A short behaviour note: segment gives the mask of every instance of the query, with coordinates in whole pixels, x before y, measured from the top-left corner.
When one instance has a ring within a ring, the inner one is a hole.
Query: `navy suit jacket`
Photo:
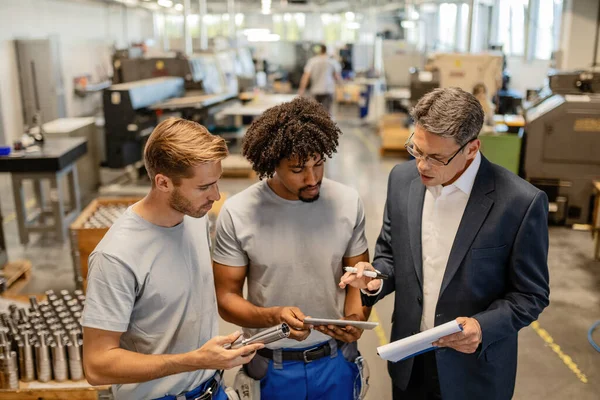
[[[461,316],[477,318],[482,330],[482,343],[474,354],[464,354],[448,348],[435,350],[441,391],[444,399],[510,399],[514,391],[517,363],[517,335],[519,330],[533,322],[549,303],[549,279],[547,262],[548,246],[548,200],[546,194],[512,173],[482,157],[482,161],[452,247],[442,284],[435,316],[435,326],[440,325]],[[377,296],[362,295],[363,304],[371,306],[390,293],[396,292],[392,324],[391,340],[395,341],[419,332],[422,314],[423,292],[421,229],[423,205],[426,188],[421,182],[414,160],[396,166],[390,175],[382,230],[377,241],[373,266],[391,277],[384,281],[382,292]],[[395,363],[389,363],[388,368],[394,385],[404,391],[411,375],[413,358]]]

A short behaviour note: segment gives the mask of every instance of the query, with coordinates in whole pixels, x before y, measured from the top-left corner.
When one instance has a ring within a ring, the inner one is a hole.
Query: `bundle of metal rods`
[[[39,303],[34,295],[30,297],[30,309],[20,308],[14,304],[9,305],[9,313],[0,313],[0,389],[19,389],[19,380],[26,382],[34,381],[47,382],[53,379],[58,382],[84,379],[82,360],[82,331],[80,321],[85,299],[82,291],[77,290],[72,293],[63,289],[58,296],[51,290],[46,292],[47,300]]]
[[[107,228],[111,227],[114,222],[127,210],[128,205],[122,204],[117,204],[113,205],[106,205],[100,206],[88,220],[84,224],[84,228]]]

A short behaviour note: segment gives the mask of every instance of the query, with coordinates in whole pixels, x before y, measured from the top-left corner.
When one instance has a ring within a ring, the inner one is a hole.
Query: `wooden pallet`
[[[8,297],[18,294],[22,289],[30,281],[31,275],[31,262],[27,260],[19,260],[17,261],[7,263],[2,269],[1,273],[7,281],[6,284],[7,288],[3,295]]]
[[[47,383],[33,382],[30,383],[20,382],[20,388],[17,390],[0,390],[0,400],[99,400],[101,392],[108,392],[109,386],[92,387],[85,381],[75,382],[69,381],[60,383],[52,381]]]

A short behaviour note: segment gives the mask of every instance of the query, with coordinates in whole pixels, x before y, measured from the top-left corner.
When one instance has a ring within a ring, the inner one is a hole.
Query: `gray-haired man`
[[[358,263],[359,274],[342,276],[340,287],[350,284],[363,290],[363,304],[370,306],[395,290],[395,302],[391,339],[397,340],[455,319],[463,326],[463,332],[443,338],[436,344],[438,350],[390,365],[394,399],[511,399],[514,389],[517,360],[517,332],[532,322],[549,303],[547,195],[508,171],[487,161],[479,152],[480,142],[477,138],[484,119],[482,107],[474,96],[457,88],[435,90],[422,98],[412,112],[416,130],[405,146],[417,160],[396,166],[390,175],[383,225],[377,244],[373,264]],[[391,276],[384,282],[363,277],[361,271],[374,268]]]

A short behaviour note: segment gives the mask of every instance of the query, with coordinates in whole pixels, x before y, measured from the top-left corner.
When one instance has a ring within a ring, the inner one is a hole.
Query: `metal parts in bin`
[[[9,313],[0,313],[0,389],[19,389],[19,377],[24,383],[36,380],[40,382],[75,380],[84,379],[82,360],[82,331],[80,323],[82,308],[86,301],[82,291],[77,290],[73,292],[61,291],[60,297],[51,290],[46,292],[47,300],[38,304],[36,296],[30,296],[30,309],[20,308],[13,304],[9,308]]]
[[[84,228],[107,228],[111,227],[114,222],[126,211],[128,206],[123,204],[113,205],[103,206],[97,209],[95,213],[84,224]]]

